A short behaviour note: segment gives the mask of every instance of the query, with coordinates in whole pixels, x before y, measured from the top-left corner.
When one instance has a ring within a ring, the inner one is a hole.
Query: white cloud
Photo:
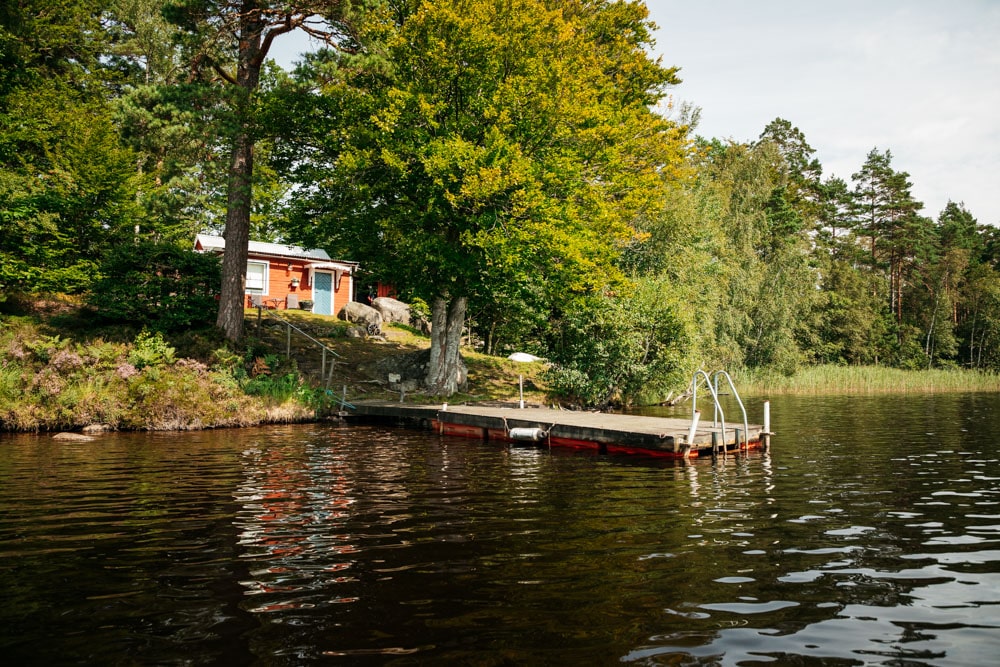
[[[664,64],[680,66],[683,83],[670,92],[676,102],[689,102],[701,108],[701,135],[752,141],[775,117],[783,117],[802,130],[823,165],[825,174],[849,180],[873,148],[892,150],[895,169],[910,173],[914,196],[925,203],[925,214],[936,216],[949,200],[963,203],[981,223],[1000,224],[1000,4],[995,0],[868,0],[646,0],[653,20],[659,25],[656,49]],[[303,34],[278,38],[273,56],[287,68],[302,50],[313,47]]]
[[[657,50],[665,64],[681,66],[683,83],[672,92],[676,99],[702,107],[700,134],[746,141],[757,137],[770,120],[780,116],[802,129],[828,174],[850,179],[872,148],[892,150],[896,170],[910,172],[914,195],[926,204],[925,213],[935,217],[949,200],[963,201],[980,222],[1000,224],[1000,48],[1000,4],[989,0],[954,0],[948,3],[920,0],[844,0],[834,3],[776,0],[742,2],[735,0],[648,0],[652,18],[659,25]]]

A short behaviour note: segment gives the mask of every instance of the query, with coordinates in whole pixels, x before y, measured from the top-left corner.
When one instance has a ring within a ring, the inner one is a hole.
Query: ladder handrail
[[[726,444],[725,439],[726,427],[724,413],[718,398],[717,390],[713,386],[708,374],[704,371],[698,368],[695,372],[692,378],[692,419],[694,419],[695,412],[697,411],[697,389],[699,382],[699,375],[703,376],[707,387],[712,395],[715,407],[714,424],[718,422],[718,417],[721,417],[722,431],[722,448],[724,453],[726,450]]]
[[[294,330],[313,344],[321,349],[322,353],[321,368],[321,378],[325,378],[325,385],[328,389],[331,381],[336,364],[335,359],[340,359],[342,356],[325,344],[315,338],[287,320],[269,311],[265,311],[263,307],[257,305],[258,317],[258,328],[259,326],[262,313],[267,312],[267,316],[283,324],[287,327],[286,341],[286,357],[291,357],[291,332]],[[326,370],[328,352],[335,358],[330,360],[330,371],[328,376]]]
[[[716,396],[718,395],[719,385],[719,375],[723,376],[727,380],[731,390],[742,412],[744,429],[743,434],[744,442],[749,442],[749,430],[747,413],[740,396],[730,375],[725,370],[717,370],[713,375]],[[737,447],[739,447],[739,442],[737,442]]]
[[[265,310],[261,307],[258,307],[258,314],[265,313],[270,317],[284,324],[306,338],[314,344],[338,358],[342,357],[331,348],[304,331],[300,328],[289,321],[273,313],[269,310]]]

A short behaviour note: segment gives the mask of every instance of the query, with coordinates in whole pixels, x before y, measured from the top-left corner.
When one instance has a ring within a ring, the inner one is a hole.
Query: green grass
[[[827,365],[804,368],[790,377],[771,372],[737,372],[733,374],[734,381],[741,394],[750,395],[783,394],[868,394],[968,392],[989,392],[1000,391],[1000,375],[967,370],[936,370],[912,371],[882,367],[862,366],[845,367]]]
[[[250,396],[233,373],[241,368],[242,358],[238,353],[214,354],[202,361],[177,355],[159,334],[140,333],[132,340],[113,342],[86,332],[67,332],[52,326],[49,317],[0,317],[0,431],[40,431],[69,430],[95,424],[123,430],[156,430],[238,426],[312,419],[315,413],[308,396],[299,396],[297,392],[261,390]],[[189,337],[199,347],[207,348],[211,337]]]

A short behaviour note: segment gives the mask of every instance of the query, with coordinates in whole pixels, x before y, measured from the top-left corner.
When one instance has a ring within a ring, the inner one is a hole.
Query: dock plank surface
[[[420,405],[374,401],[362,401],[355,404],[355,409],[347,415],[347,419],[363,419],[436,429],[443,433],[488,439],[511,439],[511,429],[535,429],[544,434],[544,440],[550,444],[582,447],[591,446],[601,449],[622,449],[687,455],[685,444],[690,444],[691,454],[697,455],[711,449],[714,430],[719,446],[736,447],[736,429],[740,430],[740,440],[753,446],[759,443],[762,427],[754,424],[748,425],[749,434],[745,434],[742,419],[737,423],[726,422],[725,434],[721,434],[721,424],[716,426],[709,420],[700,424],[692,443],[686,443],[691,423],[690,419],[548,409],[465,405]]]

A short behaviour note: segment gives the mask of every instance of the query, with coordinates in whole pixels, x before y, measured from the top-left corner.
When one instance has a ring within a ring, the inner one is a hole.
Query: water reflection
[[[821,419],[805,424],[792,409],[780,431],[816,434],[811,450],[793,445],[777,451],[778,482],[813,480],[795,490],[769,487],[778,497],[778,507],[798,497],[804,507],[822,508],[822,512],[777,513],[774,545],[794,545],[779,549],[753,549],[746,554],[772,558],[776,586],[760,586],[739,595],[726,600],[688,604],[701,611],[684,615],[707,627],[655,635],[622,658],[626,661],[647,662],[673,661],[683,656],[697,664],[756,664],[769,661],[818,660],[825,664],[987,664],[1000,646],[992,634],[999,625],[996,551],[981,548],[996,539],[995,525],[978,523],[976,508],[995,504],[997,490],[987,472],[967,470],[969,465],[995,469],[996,459],[974,458],[976,450],[989,449],[988,439],[970,442],[970,433],[985,433],[985,425],[961,428],[963,445],[941,439],[940,430],[950,430],[947,416],[935,432],[915,432],[926,425],[923,402],[917,402],[914,420],[896,413],[892,438],[875,438],[851,445],[848,453]],[[767,577],[737,580],[745,590]],[[986,423],[996,420],[995,411],[977,413]],[[901,457],[885,456],[887,452],[914,450]],[[793,617],[773,612],[794,608]],[[767,615],[763,626],[753,617]],[[968,418],[951,419],[969,425]],[[974,573],[967,565],[979,565]]]
[[[301,448],[254,448],[243,451],[242,462],[246,477],[235,497],[241,508],[236,517],[242,558],[248,562],[251,579],[240,581],[254,601],[244,608],[253,613],[276,612],[354,602],[357,597],[336,594],[336,586],[356,581],[347,571],[355,564],[351,557],[359,550],[353,536],[337,531],[346,524],[351,505],[355,502],[349,482],[350,473],[343,455],[305,443]]]
[[[947,665],[990,664],[1000,647],[1000,463],[990,436],[1000,428],[997,397],[967,396],[926,399],[785,398],[771,403],[777,438],[772,452],[675,463],[498,445],[415,432],[361,427],[311,426],[166,436],[114,435],[93,444],[58,445],[45,437],[0,439],[0,578],[7,604],[0,606],[0,650],[16,663],[439,664],[920,664]]]

